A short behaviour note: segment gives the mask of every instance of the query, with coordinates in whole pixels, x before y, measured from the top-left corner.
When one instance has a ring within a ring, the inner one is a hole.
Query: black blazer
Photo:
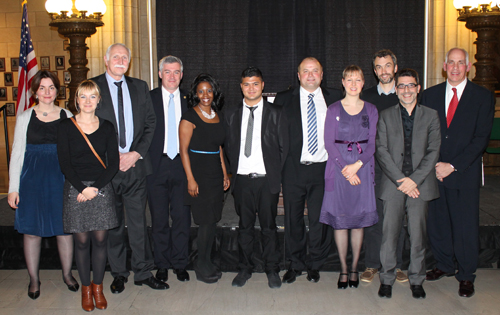
[[[162,89],[161,87],[153,89],[150,93],[155,114],[156,114],[156,126],[149,151],[152,165],[155,170],[159,168],[159,163],[163,154],[164,145],[165,139],[165,129],[164,112],[162,94]],[[184,114],[187,110],[187,95],[180,89],[181,110],[181,114]]]
[[[262,118],[261,141],[264,163],[271,194],[279,193],[281,189],[281,171],[285,161],[288,151],[289,142],[286,117],[283,113],[282,107],[273,104],[263,100],[264,104]],[[232,185],[233,189],[237,184],[236,175],[237,173],[239,160],[241,139],[241,123],[243,112],[243,102],[236,107],[228,108],[225,113],[224,117],[224,121],[226,133],[225,146],[225,151],[230,165],[230,169],[235,179]]]
[[[131,99],[133,115],[134,129],[134,135],[130,150],[138,152],[142,158],[137,161],[136,166],[128,170],[135,172],[140,177],[148,175],[152,173],[152,169],[148,151],[153,137],[156,121],[154,110],[149,92],[149,88],[146,82],[138,79],[125,76]],[[98,85],[101,91],[101,107],[95,111],[97,116],[110,121],[114,125],[116,133],[118,133],[117,123],[111,96],[105,74],[90,79]]]
[[[450,189],[466,189],[480,186],[481,180],[481,157],[488,143],[493,123],[495,99],[494,94],[485,88],[468,80],[449,128],[447,128],[445,109],[446,82],[437,85],[427,89],[423,92],[421,103],[438,111],[441,129],[441,144],[439,161],[451,163],[457,170],[444,179],[441,184]]]
[[[302,122],[300,106],[300,87],[284,91],[278,93],[273,104],[282,105],[287,117],[290,142],[289,152],[285,164],[285,170],[294,171],[289,169],[291,166],[297,173],[299,168],[301,153],[302,155],[303,137]],[[341,91],[337,89],[332,89],[322,88],[322,93],[328,107],[329,106],[343,97]]]

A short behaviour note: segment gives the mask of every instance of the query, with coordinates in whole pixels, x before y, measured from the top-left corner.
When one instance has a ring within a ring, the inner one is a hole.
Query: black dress
[[[225,134],[223,124],[223,118],[219,112],[219,123],[206,123],[201,119],[196,111],[192,108],[183,115],[182,119],[190,122],[196,126],[191,139],[188,150],[192,172],[199,188],[199,195],[195,198],[186,193],[186,204],[191,206],[191,210],[195,224],[212,224],[220,221],[222,212],[224,188],[223,187],[223,174],[219,150],[219,147],[223,145]]]
[[[64,186],[63,215],[64,231],[68,233],[79,233],[91,231],[112,229],[118,226],[114,203],[114,193],[111,182],[119,167],[119,155],[116,134],[113,124],[99,117],[99,128],[91,134],[86,134],[94,149],[106,165],[106,170],[91,150],[86,141],[71,119],[63,120],[60,124],[58,134],[58,153],[61,169],[66,178]],[[91,200],[84,202],[77,202],[77,197],[86,187],[94,187],[100,190],[100,194]]]

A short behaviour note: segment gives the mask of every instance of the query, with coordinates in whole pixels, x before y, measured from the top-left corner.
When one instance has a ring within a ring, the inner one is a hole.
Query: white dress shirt
[[[263,107],[264,105],[262,98],[259,103],[252,107],[258,107],[253,111],[254,117],[254,121],[252,137],[252,142],[251,155],[247,158],[244,153],[245,149],[248,120],[250,113],[249,107],[243,99],[243,109],[241,125],[241,135],[239,160],[237,174],[242,175],[247,175],[251,173],[266,174],[266,172],[263,157],[261,140]]]
[[[311,94],[314,94],[313,100],[316,108],[317,122],[318,151],[312,156],[308,151],[307,107],[308,105],[309,95],[312,92],[309,92],[302,87],[300,87],[300,101],[303,141],[302,152],[300,162],[325,162],[328,158],[328,154],[325,148],[324,139],[324,126],[326,118],[327,106],[320,87]]]
[[[162,91],[162,95],[164,114],[164,125],[165,131],[164,144],[163,153],[167,155],[168,135],[168,113],[170,97],[170,93],[174,95],[173,99],[175,104],[175,112],[177,127],[175,128],[176,132],[176,138],[178,139],[178,132],[180,121],[182,114],[181,105],[180,92],[179,88],[173,93],[171,93],[162,86],[161,91]],[[179,139],[177,142],[177,153],[179,153]]]
[[[457,97],[459,102],[460,100],[468,80],[464,79],[461,83],[454,87],[447,80],[446,89],[445,110],[445,116],[447,116],[449,105],[453,97],[454,93],[452,89],[452,88],[456,88],[457,90]]]

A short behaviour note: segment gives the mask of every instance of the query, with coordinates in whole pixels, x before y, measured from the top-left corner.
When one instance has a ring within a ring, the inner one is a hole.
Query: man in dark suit
[[[225,115],[226,138],[225,149],[230,165],[231,172],[234,177],[232,188],[236,211],[240,218],[238,234],[239,254],[238,275],[233,279],[232,286],[241,287],[251,278],[254,267],[254,243],[256,212],[258,214],[262,237],[263,259],[270,288],[280,288],[282,283],[279,274],[279,266],[280,254],[276,223],[277,207],[281,185],[281,172],[288,149],[288,132],[286,119],[281,107],[267,102],[262,96],[264,85],[263,77],[261,71],[255,67],[249,67],[242,72],[241,82],[240,86],[244,96],[243,102],[239,106],[230,108]]]
[[[396,92],[399,99],[399,104],[380,112],[377,128],[376,147],[376,157],[383,171],[378,197],[383,200],[383,234],[380,255],[381,266],[379,296],[390,298],[392,294],[392,287],[396,279],[397,255],[397,248],[404,215],[408,214],[408,225],[411,247],[410,264],[408,274],[413,298],[425,298],[426,294],[422,286],[425,276],[426,225],[428,202],[439,197],[438,186],[435,176],[434,167],[438,159],[441,140],[439,119],[436,111],[425,106],[417,105],[417,96],[420,90],[418,74],[414,69],[402,69],[396,77]]]
[[[320,87],[323,76],[323,68],[317,59],[313,57],[306,57],[298,67],[299,88],[278,93],[274,103],[283,106],[287,117],[289,128],[290,147],[283,170],[283,191],[285,215],[285,247],[288,270],[283,277],[283,283],[293,283],[297,277],[306,269],[308,274],[307,279],[312,282],[316,282],[320,280],[319,270],[327,258],[331,244],[332,232],[330,227],[319,222],[324,192],[324,173],[328,155],[324,146],[324,128],[327,106],[342,98],[342,93],[338,90],[328,89]],[[307,200],[309,227],[309,233],[307,238],[303,212]],[[308,107],[311,112],[308,120]]]
[[[443,68],[447,74],[447,81],[423,91],[421,103],[438,111],[441,128],[441,143],[439,161],[435,166],[436,176],[439,181],[440,197],[429,204],[428,233],[433,255],[437,262],[436,268],[427,273],[426,280],[431,281],[437,280],[445,276],[455,276],[459,283],[459,296],[470,297],[474,294],[474,284],[479,252],[479,189],[481,182],[481,157],[488,143],[493,121],[495,98],[493,93],[466,79],[471,66],[467,52],[460,48],[453,48],[447,53]],[[455,275],[455,258],[459,269]]]
[[[154,289],[167,289],[168,285],[156,279],[151,272],[154,266],[147,230],[145,211],[147,194],[146,187],[146,176],[152,172],[148,151],[153,137],[156,121],[147,83],[141,80],[125,76],[130,60],[130,50],[123,44],[116,43],[109,47],[104,58],[106,66],[106,73],[91,79],[100,87],[102,100],[100,109],[95,111],[98,116],[113,123],[117,132],[120,156],[120,166],[119,171],[112,181],[115,194],[115,204],[119,227],[109,231],[108,240],[108,259],[114,279],[111,285],[111,293],[122,293],[129,274],[126,264],[127,259],[125,221],[125,210],[127,222],[129,244],[132,251],[131,265],[134,272],[134,284],[139,285],[147,285]]]
[[[187,110],[187,104],[186,95],[179,87],[183,74],[182,60],[174,56],[166,56],[159,61],[159,75],[162,81],[162,86],[151,91],[150,93],[156,117],[156,126],[149,152],[154,172],[147,177],[147,185],[149,206],[152,218],[152,234],[155,264],[158,269],[156,279],[166,282],[168,278],[168,268],[172,268],[179,281],[189,281],[189,275],[186,270],[189,259],[188,246],[191,221],[190,207],[184,205],[184,195],[186,191],[187,181],[179,154],[178,135],[178,126],[183,113]],[[169,222],[170,217],[172,221],[172,227]]]
[[[395,85],[395,76],[398,68],[396,55],[390,50],[384,49],[375,53],[372,59],[373,70],[378,79],[378,84],[363,91],[361,97],[363,100],[375,105],[379,113],[388,108],[393,107],[399,103]],[[377,223],[364,229],[364,248],[366,270],[360,275],[360,280],[366,282],[371,282],[381,267],[380,256],[380,250],[382,239],[382,228],[384,219],[383,208],[383,203],[381,199],[377,198],[376,203],[379,220]],[[402,227],[398,245],[397,252],[396,281],[403,282],[409,281],[407,275],[401,270],[402,264],[402,254],[406,230]],[[377,196],[380,195],[380,183],[382,176],[382,172],[378,160],[376,160],[375,167],[375,191]]]

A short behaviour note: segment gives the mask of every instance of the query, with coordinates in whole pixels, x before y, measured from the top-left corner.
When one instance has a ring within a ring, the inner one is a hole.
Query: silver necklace
[[[215,117],[216,114],[213,109],[211,109],[211,114],[208,114],[200,108],[200,110],[205,118],[210,119],[216,118]]]
[[[50,110],[52,111],[46,112],[42,112],[43,117],[44,116],[49,116],[47,115],[55,110],[55,109]]]

